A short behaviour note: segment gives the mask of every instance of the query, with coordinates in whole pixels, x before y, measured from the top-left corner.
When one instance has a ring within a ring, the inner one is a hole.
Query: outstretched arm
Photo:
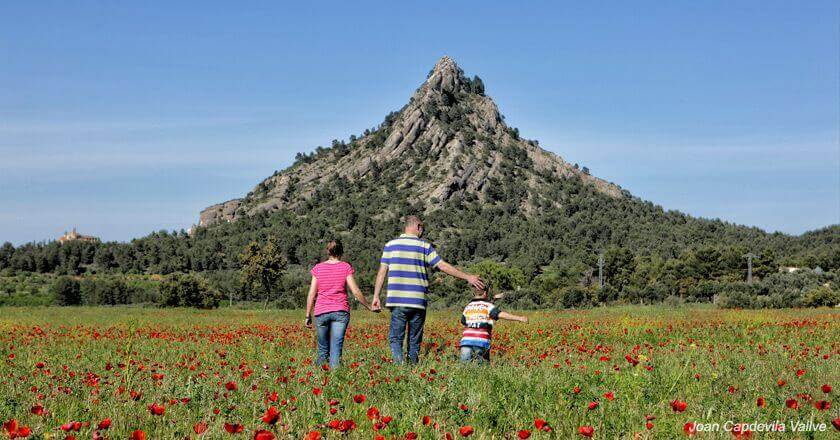
[[[373,308],[368,302],[360,290],[354,276],[351,274],[346,277],[346,282],[356,300],[360,302],[363,306],[372,311],[378,311],[378,309]]]
[[[306,322],[312,322],[312,306],[315,305],[315,297],[318,293],[318,279],[317,281],[313,275],[312,282],[309,283],[309,295],[306,296]]]
[[[383,285],[385,281],[388,270],[388,266],[385,264],[381,264],[378,271],[375,282],[374,289],[374,294],[372,302],[372,307],[375,309],[381,309],[380,300],[380,293]]]
[[[521,322],[526,323],[528,322],[528,318],[524,316],[516,315],[505,312],[500,312],[498,316],[499,319],[506,320],[518,321]]]
[[[484,289],[484,284],[482,280],[476,275],[466,273],[460,270],[455,267],[444,261],[440,261],[437,267],[439,269],[445,273],[454,277],[465,280],[470,284],[475,287],[480,289]]]

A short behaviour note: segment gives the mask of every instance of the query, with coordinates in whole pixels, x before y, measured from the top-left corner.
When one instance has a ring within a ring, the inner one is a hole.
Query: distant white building
[[[786,273],[793,273],[802,270],[802,268],[798,267],[786,266],[782,266],[779,268],[779,272]]]

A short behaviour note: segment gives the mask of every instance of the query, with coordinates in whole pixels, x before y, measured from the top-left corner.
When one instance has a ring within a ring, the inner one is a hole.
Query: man
[[[380,267],[376,278],[372,305],[374,309],[380,307],[380,292],[387,275],[388,280],[385,306],[391,310],[389,341],[394,362],[400,364],[403,360],[403,340],[408,326],[408,361],[417,364],[426,314],[429,268],[436,268],[451,276],[465,280],[475,287],[481,289],[485,286],[478,276],[463,272],[442,260],[429,242],[421,239],[424,229],[422,221],[416,216],[409,216],[405,219],[404,233],[386,244],[380,261]]]

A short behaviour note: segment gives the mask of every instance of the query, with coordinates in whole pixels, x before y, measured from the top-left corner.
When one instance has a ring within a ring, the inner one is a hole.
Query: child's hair
[[[478,296],[479,293],[482,296],[486,296],[487,300],[492,298],[491,292],[492,284],[490,280],[485,278],[482,278],[485,288],[481,289],[474,288]]]
[[[326,247],[327,254],[332,257],[339,258],[343,255],[343,247],[342,242],[338,239],[331,239],[328,243]]]

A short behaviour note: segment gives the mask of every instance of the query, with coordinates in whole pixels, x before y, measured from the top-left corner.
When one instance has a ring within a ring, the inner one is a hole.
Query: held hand
[[[312,329],[313,328],[311,316],[307,316],[305,319],[305,326],[310,329]]]
[[[371,304],[371,310],[381,310],[380,301],[378,297],[374,297]]]
[[[483,281],[476,275],[470,275],[466,278],[469,283],[469,284],[478,289],[484,289],[485,286]]]
[[[529,321],[529,318],[527,317],[522,317],[521,322],[526,323],[530,322]]]

